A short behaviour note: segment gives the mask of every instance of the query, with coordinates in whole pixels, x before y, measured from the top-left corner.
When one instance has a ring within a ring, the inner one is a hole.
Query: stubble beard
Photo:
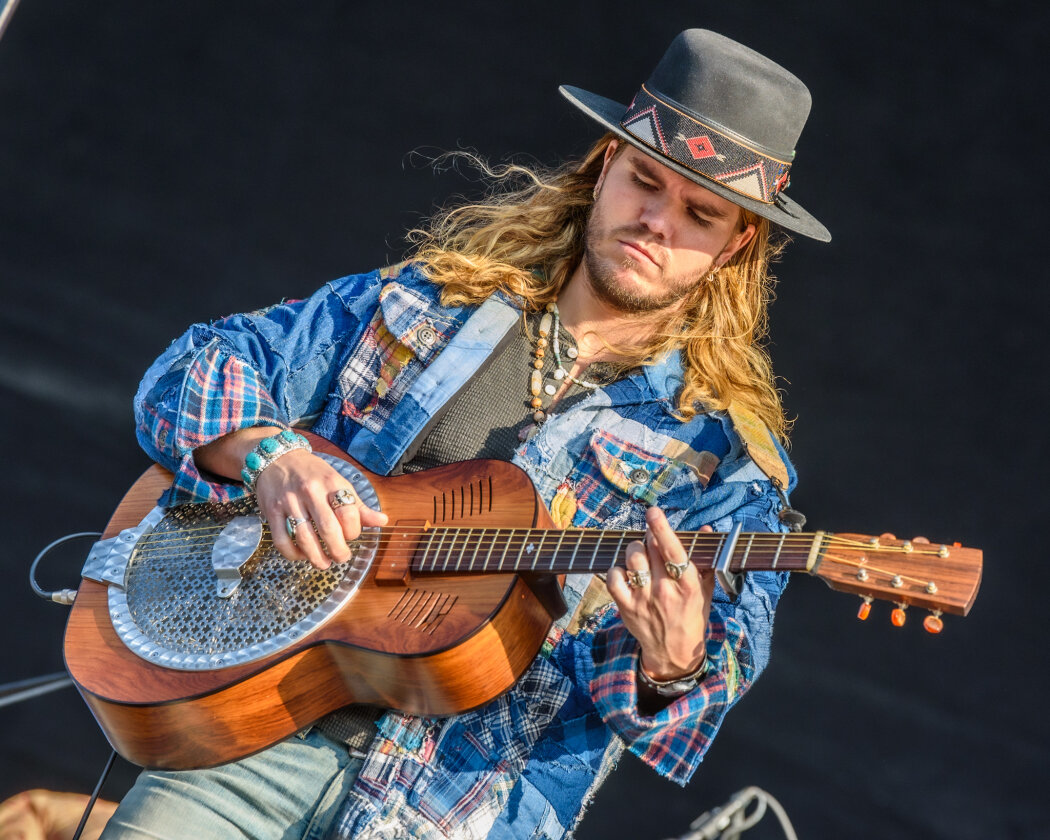
[[[673,307],[694,290],[711,271],[698,276],[666,276],[662,267],[657,267],[665,291],[658,294],[645,294],[621,282],[616,275],[618,269],[628,272],[640,269],[638,262],[628,257],[617,263],[602,258],[597,252],[596,244],[604,239],[646,240],[646,230],[640,226],[626,226],[607,232],[602,229],[600,210],[595,206],[586,227],[583,261],[590,287],[598,299],[608,306],[620,312],[638,314],[656,313]]]

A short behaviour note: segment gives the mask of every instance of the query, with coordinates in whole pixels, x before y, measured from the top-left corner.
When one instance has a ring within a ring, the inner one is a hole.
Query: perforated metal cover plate
[[[353,596],[374,560],[378,542],[378,529],[369,529],[352,545],[353,559],[322,571],[305,562],[289,561],[275,551],[265,527],[262,543],[241,569],[242,579],[229,597],[220,596],[211,552],[224,527],[237,516],[256,515],[254,496],[236,503],[184,505],[168,509],[160,520],[142,529],[130,551],[123,577],[124,585],[109,585],[109,609],[114,628],[123,642],[136,654],[156,664],[178,670],[210,670],[248,663],[278,652],[319,627]],[[322,455],[349,480],[364,503],[378,509],[378,499],[370,483],[359,471],[340,459]]]

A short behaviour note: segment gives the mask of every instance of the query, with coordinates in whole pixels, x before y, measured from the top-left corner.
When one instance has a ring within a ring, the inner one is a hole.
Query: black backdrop
[[[473,147],[495,161],[522,152],[546,162],[582,150],[596,133],[555,91],[559,83],[575,84],[626,101],[680,28],[706,25],[780,60],[809,84],[816,104],[793,171],[792,195],[828,223],[836,239],[828,246],[797,240],[780,266],[772,349],[795,423],[792,452],[802,478],[795,500],[815,528],[917,534],[984,547],[988,567],[972,617],[948,620],[940,638],[923,633],[917,616],[898,631],[881,604],[866,625],[854,620],[855,602],[810,580],[795,580],[781,605],[771,666],[733,713],[692,784],[682,791],[628,758],[591,807],[579,836],[658,838],[684,832],[690,819],[746,785],[759,784],[783,801],[802,838],[1042,838],[1050,836],[1043,593],[1050,576],[1036,537],[1047,503],[1043,314],[1049,298],[1037,256],[1045,226],[1042,145],[1048,141],[1041,70],[1049,17],[1042,4],[911,2],[685,4],[665,2],[404,3],[84,2],[23,0],[0,46],[0,364],[4,573],[0,602],[8,637],[0,656],[3,682],[60,670],[64,608],[35,600],[24,580],[30,559],[47,542],[70,531],[98,529],[146,461],[134,444],[129,402],[140,373],[187,323],[306,294],[326,279],[397,259],[401,233],[439,200],[472,185],[412,164],[411,149]],[[109,750],[73,689],[1,710],[0,796],[31,785],[89,790]],[[80,558],[71,550],[42,572],[45,585],[73,585]],[[117,797],[133,771],[120,765],[106,792]],[[771,816],[752,835],[780,837]]]

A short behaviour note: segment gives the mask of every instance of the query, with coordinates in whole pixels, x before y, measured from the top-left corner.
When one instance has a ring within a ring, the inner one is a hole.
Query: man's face
[[[586,232],[584,263],[592,290],[606,305],[623,312],[650,312],[673,306],[695,287],[712,268],[723,264],[754,235],[754,226],[740,227],[741,211],[736,205],[687,179],[630,146],[617,155],[615,140],[607,152],[598,192]]]

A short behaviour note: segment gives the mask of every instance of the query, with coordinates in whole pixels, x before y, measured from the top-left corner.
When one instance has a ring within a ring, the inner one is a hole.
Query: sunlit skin
[[[754,226],[742,226],[738,207],[681,176],[630,146],[618,154],[615,141],[608,148],[587,233],[586,254],[558,298],[563,323],[576,337],[581,351],[578,366],[607,356],[607,342],[625,342],[643,336],[660,316],[715,267],[722,265],[754,236]],[[665,562],[682,562],[686,554],[661,512],[654,508],[647,514],[647,544],[634,543],[625,551],[624,562],[631,569],[651,568],[652,583],[637,589],[628,588],[621,567],[609,574],[609,590],[620,609],[626,625],[641,645],[644,669],[656,679],[667,679],[692,672],[702,660],[713,579],[691,567],[679,581],[668,578]],[[259,505],[270,523],[275,547],[287,558],[308,561],[321,569],[350,558],[347,542],[358,538],[362,527],[386,525],[386,516],[360,505],[331,509],[328,498],[347,483],[326,462],[300,449],[282,456],[260,474],[256,488]],[[238,477],[245,458],[260,439],[277,433],[280,429],[259,427],[235,432],[194,451],[198,466],[223,476]],[[287,516],[314,521],[297,529],[294,543],[281,527]]]
[[[578,341],[580,352],[574,374],[581,374],[587,363],[612,357],[606,343],[625,343],[642,338],[699,283],[727,261],[755,235],[754,226],[741,224],[741,211],[736,205],[677,173],[633,147],[620,148],[615,140],[607,150],[588,227],[585,256],[558,298],[563,322]],[[641,667],[656,680],[672,679],[695,672],[705,657],[704,646],[714,582],[712,573],[701,575],[693,564],[677,581],[668,574],[665,564],[686,562],[686,551],[658,507],[648,510],[646,540],[628,545],[622,563],[608,574],[608,588],[626,626],[641,646]],[[651,580],[642,587],[628,587],[625,569],[650,572]]]
[[[558,298],[564,324],[580,339],[583,361],[594,361],[605,351],[599,336],[612,343],[628,341],[652,329],[653,319],[675,306],[714,269],[722,265],[751,240],[755,231],[753,225],[741,226],[741,211],[736,205],[684,177],[632,147],[621,148],[614,140],[607,150],[588,227],[585,256]]]

